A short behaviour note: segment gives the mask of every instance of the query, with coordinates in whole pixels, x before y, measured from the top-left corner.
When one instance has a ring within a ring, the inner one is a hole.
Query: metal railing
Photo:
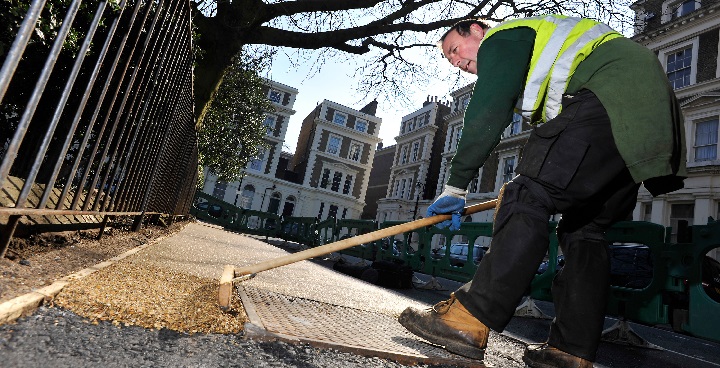
[[[44,0],[33,0],[27,11],[7,53],[0,56],[0,221],[6,225],[0,237],[0,258],[3,256],[22,216],[84,215],[111,216],[136,216],[136,227],[146,214],[187,215],[192,201],[197,174],[197,148],[193,104],[191,7],[189,0],[123,0],[113,6],[107,1],[89,1],[73,0],[64,10],[56,3],[51,10]],[[56,29],[49,31],[37,24],[50,15],[63,20]],[[78,49],[72,49],[73,38],[77,39]]]

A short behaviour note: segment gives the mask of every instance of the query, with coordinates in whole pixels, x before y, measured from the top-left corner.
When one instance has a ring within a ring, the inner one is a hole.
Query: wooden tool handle
[[[439,223],[443,221],[451,219],[451,215],[436,215],[381,229],[368,233],[352,237],[331,243],[265,261],[252,265],[243,267],[235,268],[235,275],[237,276],[253,274],[300,261],[324,255],[346,249],[351,247],[414,230]],[[462,215],[467,215],[491,209],[496,206],[497,199],[466,207]]]
[[[229,311],[232,292],[233,281],[239,281],[251,278],[257,273],[304,260],[338,251],[362,244],[429,226],[451,219],[452,215],[436,215],[382,229],[302,251],[262,262],[249,266],[236,268],[232,265],[226,265],[220,281],[219,296],[218,302],[221,309]],[[463,216],[491,209],[496,206],[497,199],[469,206],[464,209]]]

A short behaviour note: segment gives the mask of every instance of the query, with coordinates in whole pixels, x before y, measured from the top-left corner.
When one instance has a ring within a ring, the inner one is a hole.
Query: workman
[[[596,20],[555,15],[549,15],[505,21],[494,27],[475,19],[458,22],[437,43],[453,66],[478,76],[472,97],[465,112],[463,133],[444,190],[427,210],[427,216],[450,212],[452,218],[439,226],[459,229],[469,182],[488,158],[517,110],[533,128],[513,179],[506,184],[497,205],[490,249],[479,265],[472,281],[455,291],[450,298],[425,311],[407,308],[398,319],[407,330],[452,352],[475,359],[483,359],[490,328],[501,333],[510,320],[549,248],[548,220],[556,213],[563,214],[556,231],[566,264],[553,280],[552,293],[556,313],[546,343],[528,346],[522,360],[531,367],[592,367],[600,340],[609,285],[609,247],[604,235],[610,226],[631,216],[641,182],[654,197],[681,188],[687,174],[683,119],[676,97],[655,54]]]

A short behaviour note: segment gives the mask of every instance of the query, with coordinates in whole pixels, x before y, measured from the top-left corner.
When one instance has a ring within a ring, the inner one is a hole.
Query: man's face
[[[444,55],[452,65],[472,74],[477,74],[477,53],[485,32],[478,24],[472,24],[470,28],[470,34],[464,37],[455,30],[449,33],[442,42],[442,48]]]

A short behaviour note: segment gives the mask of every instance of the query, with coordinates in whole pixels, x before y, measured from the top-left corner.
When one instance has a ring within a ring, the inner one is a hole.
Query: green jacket
[[[609,41],[599,46],[580,64],[569,82],[566,92],[571,94],[582,89],[589,89],[599,98],[609,115],[616,145],[636,183],[644,182],[653,194],[678,189],[677,182],[665,185],[652,178],[687,177],[683,118],[677,101],[663,69],[654,53],[631,40],[621,37]],[[482,43],[477,56],[478,77],[473,94],[465,113],[463,134],[452,162],[447,184],[459,188],[466,188],[478,169],[488,158],[499,141],[503,131],[510,123],[516,102],[524,88],[536,32],[526,26],[497,32]],[[656,184],[670,189],[655,189]]]

